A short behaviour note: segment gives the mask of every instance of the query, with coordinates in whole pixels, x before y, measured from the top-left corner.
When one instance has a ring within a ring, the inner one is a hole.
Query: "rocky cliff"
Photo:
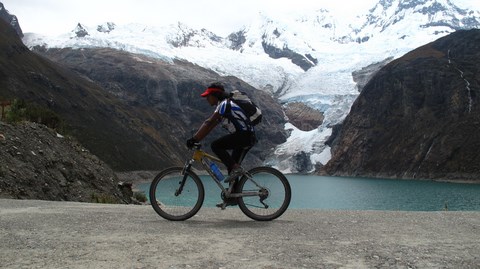
[[[324,168],[327,174],[369,177],[420,178],[460,180],[480,180],[480,137],[478,133],[480,126],[480,29],[465,31],[458,31],[419,48],[390,63],[381,69],[366,85],[356,101],[333,142],[333,155],[331,161]]]
[[[0,198],[9,198],[55,200],[93,202],[130,203],[131,199],[129,195],[124,195],[117,186],[118,180],[114,172],[103,162],[71,138],[64,137],[44,125],[28,122],[12,125],[0,122]]]
[[[210,81],[223,81],[228,92],[235,89],[246,92],[258,105],[264,113],[264,120],[257,128],[257,134],[260,141],[251,151],[246,161],[248,166],[262,162],[271,148],[285,141],[287,135],[283,128],[285,121],[284,113],[280,104],[265,92],[259,91],[242,81],[234,77],[221,77],[214,72],[184,61],[167,62],[141,55],[137,55],[108,48],[98,49],[54,49],[44,50],[37,48],[36,52],[87,78],[103,88],[107,92],[117,98],[127,107],[133,111],[139,111],[131,120],[138,121],[145,132],[147,141],[153,137],[154,141],[161,141],[161,148],[156,152],[161,152],[169,148],[173,149],[171,154],[166,155],[179,159],[182,163],[189,154],[185,146],[185,142],[209,115],[213,112],[214,108],[209,106],[205,99],[200,96]],[[225,130],[218,128],[204,141],[207,150],[212,139],[225,134]],[[158,169],[158,162],[145,166],[127,166],[121,170]],[[137,149],[132,147],[128,150],[147,152],[152,150],[140,144]],[[149,146],[158,147],[150,142]]]
[[[185,146],[185,142],[213,110],[199,95],[211,81],[223,81],[230,90],[234,88],[248,92],[265,113],[264,121],[258,129],[259,143],[251,152],[246,160],[249,164],[260,163],[274,146],[285,141],[286,134],[283,128],[285,122],[283,110],[276,100],[234,77],[222,77],[216,73],[187,62],[167,62],[112,49],[90,49],[36,50],[41,56],[28,50],[10,27],[0,20],[0,98],[10,100],[17,98],[47,107],[62,117],[70,128],[69,134],[77,138],[81,144],[117,171],[142,170],[158,170],[169,166],[182,164],[189,154]],[[223,134],[222,130],[217,130],[217,135]]]
[[[324,117],[323,113],[310,107],[305,104],[301,102],[293,102],[285,105],[285,113],[289,120],[289,122],[296,126],[299,129],[303,131],[310,131],[315,129],[323,123]]]
[[[19,37],[24,37],[23,32],[18,21],[18,18],[14,15],[10,14],[5,8],[3,4],[3,3],[0,2],[0,19],[4,21],[10,25],[15,31]]]

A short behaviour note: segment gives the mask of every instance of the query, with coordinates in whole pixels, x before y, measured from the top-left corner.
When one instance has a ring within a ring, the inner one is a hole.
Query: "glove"
[[[197,142],[198,144],[198,141],[192,137],[193,138],[188,139],[186,143],[187,147],[190,149],[192,149]]]

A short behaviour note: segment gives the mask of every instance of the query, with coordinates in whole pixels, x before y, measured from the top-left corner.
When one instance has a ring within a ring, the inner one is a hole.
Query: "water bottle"
[[[214,174],[216,176],[217,180],[222,181],[224,178],[223,174],[221,172],[216,164],[212,162],[211,164],[210,162],[210,168]]]

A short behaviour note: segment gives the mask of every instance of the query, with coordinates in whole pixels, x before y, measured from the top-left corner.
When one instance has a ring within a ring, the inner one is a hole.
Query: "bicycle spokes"
[[[158,214],[167,219],[172,220],[184,220],[189,218],[196,214],[203,203],[204,195],[204,189],[200,179],[193,173],[180,167],[174,167],[161,172],[154,180],[151,185],[149,195],[152,206]]]
[[[226,189],[220,184],[218,184],[226,196],[221,198],[226,200],[233,198],[245,215],[255,220],[266,221],[272,220],[282,215],[288,207],[291,199],[291,190],[288,181],[284,175],[276,169],[269,167],[259,167],[250,170],[241,177],[240,181]],[[204,200],[205,192],[203,184],[198,175],[187,166],[183,167],[175,167],[164,170],[157,175],[150,186],[149,196],[151,204],[155,211],[161,216],[169,220],[185,220],[194,216],[202,206]]]
[[[261,167],[250,170],[241,180],[240,185],[242,190],[242,194],[239,203],[240,209],[248,216],[256,220],[271,220],[280,216],[287,208],[290,202],[291,194],[290,186],[284,175],[277,170],[269,167]]]

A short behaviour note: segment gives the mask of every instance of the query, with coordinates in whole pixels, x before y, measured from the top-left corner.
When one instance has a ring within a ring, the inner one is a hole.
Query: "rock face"
[[[368,83],[352,107],[337,136],[333,141],[333,153],[331,161],[324,167],[326,174],[374,177],[418,178],[461,180],[480,180],[480,137],[477,132],[480,128],[480,104],[479,100],[480,84],[480,29],[458,31],[415,50],[383,67]]]
[[[8,198],[54,200],[93,202],[99,201],[116,203],[131,202],[130,196],[124,196],[117,186],[118,180],[114,172],[103,162],[80,145],[73,139],[60,136],[54,131],[41,124],[31,123],[23,123],[15,125],[11,125],[0,122],[0,197]]]
[[[210,81],[221,81],[225,84],[227,92],[236,89],[246,92],[262,110],[264,117],[264,121],[256,127],[259,142],[250,152],[246,159],[247,165],[261,163],[272,147],[285,141],[287,135],[283,128],[285,121],[282,108],[279,103],[267,94],[254,88],[234,77],[220,77],[215,73],[187,62],[177,61],[170,63],[140,55],[136,55],[111,49],[85,49],[81,50],[63,49],[51,49],[40,54],[51,60],[62,64],[95,82],[110,94],[115,95],[127,108],[138,112],[135,118],[145,132],[144,136],[146,141],[153,137],[162,148],[158,148],[159,152],[164,152],[168,149],[172,149],[172,153],[165,156],[165,162],[170,163],[173,156],[177,165],[182,163],[190,153],[186,150],[185,142],[201,124],[214,110],[200,95]],[[217,129],[203,141],[207,150],[211,141],[220,136],[226,134],[221,128]],[[139,170],[158,169],[158,161],[156,166],[152,165],[141,167],[130,167],[120,170]],[[138,149],[130,148],[131,151],[150,151],[146,144]],[[105,157],[100,152],[98,156]]]
[[[79,23],[78,23],[76,27],[73,31],[75,34],[75,36],[81,38],[86,36],[89,35],[88,31],[86,30],[84,26]]]
[[[296,126],[299,129],[303,131],[310,131],[316,128],[321,125],[324,119],[323,113],[308,106],[303,103],[299,102],[294,102],[286,104],[285,113],[289,120],[289,122]]]
[[[283,128],[285,121],[282,108],[279,103],[267,94],[256,90],[244,82],[234,77],[221,77],[216,73],[187,62],[166,62],[112,49],[52,50],[37,50],[42,56],[29,51],[6,23],[0,20],[0,99],[9,100],[20,99],[47,107],[63,118],[70,128],[70,133],[86,148],[117,171],[146,170],[158,170],[174,165],[181,165],[191,153],[186,149],[185,142],[209,115],[214,109],[199,95],[211,81],[223,81],[227,86],[227,90],[238,89],[248,93],[264,113],[264,120],[257,129],[259,141],[246,158],[247,164],[257,164],[262,162],[274,146],[285,141],[286,133]],[[205,141],[206,145],[216,136],[224,134],[220,129]]]
[[[357,71],[352,72],[352,77],[354,81],[359,92],[361,92],[364,87],[367,83],[373,76],[376,72],[391,61],[393,60],[393,57],[390,57],[378,63],[374,63],[361,69]]]
[[[263,41],[262,46],[265,52],[273,59],[286,58],[290,59],[293,63],[301,68],[305,71],[307,71],[318,63],[318,60],[314,58],[309,54],[302,55],[292,50],[287,47],[284,47],[280,49],[272,45],[265,41]],[[281,35],[274,31],[274,35],[278,37]]]
[[[5,8],[3,4],[3,3],[0,2],[0,19],[6,22],[14,29],[18,36],[22,38],[24,35],[17,18],[16,16],[9,13]]]

